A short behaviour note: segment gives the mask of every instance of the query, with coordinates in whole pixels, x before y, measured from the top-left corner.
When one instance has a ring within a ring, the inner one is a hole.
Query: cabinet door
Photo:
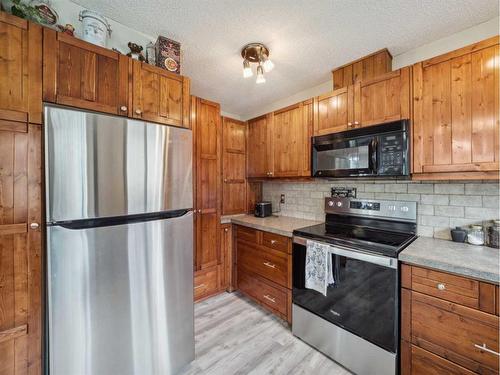
[[[222,224],[221,227],[221,246],[224,260],[222,270],[221,280],[222,288],[228,291],[234,291],[233,272],[233,265],[234,259],[233,255],[232,238],[232,224]]]
[[[133,101],[132,116],[138,118],[150,121],[189,128],[189,79],[187,78],[147,64],[137,61],[133,61]]]
[[[219,245],[220,189],[220,105],[203,99],[197,98],[195,108],[195,141],[196,163],[196,225],[197,229],[196,238],[196,269],[203,269],[220,264],[221,256]]]
[[[319,96],[314,99],[314,136],[338,132],[346,130],[352,123],[352,86],[348,86],[334,91],[330,93]]]
[[[44,32],[44,56],[43,97],[44,101],[107,113],[123,115],[128,115],[128,76],[130,59],[125,56],[111,50],[91,44],[63,33],[58,33],[45,27]]]
[[[270,177],[272,172],[272,167],[270,138],[269,134],[270,128],[270,123],[272,120],[272,115],[266,115],[248,121],[247,148],[247,177]]]
[[[438,173],[447,178],[465,178],[470,177],[481,178],[498,177],[499,163],[499,108],[498,103],[500,59],[499,55],[498,36],[451,53],[414,65],[413,74],[414,98],[413,174]]]
[[[41,329],[42,319],[41,311],[42,304],[41,243],[41,214],[42,194],[41,190],[42,142],[42,126],[20,122],[0,120],[0,281],[0,373],[18,375],[27,374],[29,369],[34,373],[41,373],[41,348],[42,342]]]
[[[42,117],[42,98],[41,93],[42,71],[42,28],[38,25],[34,24],[22,19],[0,11],[0,119],[25,122],[41,123]]]
[[[309,151],[307,148],[310,136],[309,120],[308,116],[310,107],[305,106],[303,102],[294,105],[273,113],[272,129],[271,134],[272,134],[273,160],[274,164],[273,171],[273,177],[295,177],[306,176],[310,174],[310,168],[307,163]]]
[[[246,123],[225,117],[222,120],[222,132],[223,136],[222,147],[223,151],[222,154],[223,172],[222,170],[223,185],[222,214],[226,215],[229,214],[244,213],[246,210]]]
[[[403,68],[380,76],[371,80],[359,82],[354,85],[354,120],[352,127],[361,127],[410,118],[410,72],[409,68]]]

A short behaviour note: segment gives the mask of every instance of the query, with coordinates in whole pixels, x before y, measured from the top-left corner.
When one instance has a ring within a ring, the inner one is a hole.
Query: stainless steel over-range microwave
[[[344,178],[349,177],[373,177],[396,178],[408,178],[410,174],[410,142],[409,131],[410,123],[408,119],[393,122],[326,135],[313,137],[312,142],[312,176],[317,177]]]

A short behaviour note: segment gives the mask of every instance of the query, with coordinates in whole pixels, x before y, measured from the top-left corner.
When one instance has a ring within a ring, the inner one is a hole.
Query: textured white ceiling
[[[242,116],[258,111],[260,107],[326,81],[330,78],[331,69],[379,49],[386,47],[395,55],[486,21],[499,15],[499,0],[251,0],[72,0],[80,5],[95,10],[116,21],[149,35],[165,35],[181,42],[183,51],[183,74],[191,77],[193,94],[221,103],[223,110]],[[262,85],[255,85],[255,76],[244,80],[242,73],[241,47],[247,43],[258,41],[265,43],[270,49],[270,56],[275,64],[275,69],[266,75],[267,82]]]

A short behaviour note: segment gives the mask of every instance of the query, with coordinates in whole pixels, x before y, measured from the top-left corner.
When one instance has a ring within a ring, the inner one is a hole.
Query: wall
[[[263,182],[263,199],[272,201],[274,210],[279,209],[280,194],[285,194],[285,203],[281,207],[281,215],[324,221],[324,197],[330,196],[330,190],[332,186],[357,187],[357,198],[411,201],[417,202],[418,228],[418,235],[446,239],[450,238],[449,229],[458,226],[464,226],[500,218],[499,203],[499,182],[476,181],[463,183],[449,182],[420,182],[416,181],[342,180],[336,181],[315,179],[312,183]]]
[[[447,37],[438,40],[424,45],[393,57],[393,69],[398,69],[435,56],[445,53],[499,34],[499,28],[500,18],[497,17],[488,21]],[[297,93],[289,97],[268,104],[256,112],[244,114],[241,117],[247,120],[273,111],[319,95],[323,94],[332,90],[332,83],[330,79],[329,81],[319,85]]]

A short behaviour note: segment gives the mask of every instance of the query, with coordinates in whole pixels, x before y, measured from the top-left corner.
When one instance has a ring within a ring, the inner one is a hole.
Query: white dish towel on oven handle
[[[315,290],[326,296],[328,285],[334,284],[335,282],[332,271],[333,271],[332,257],[330,251],[330,246],[322,243],[307,240],[306,245],[305,285],[306,288]]]

